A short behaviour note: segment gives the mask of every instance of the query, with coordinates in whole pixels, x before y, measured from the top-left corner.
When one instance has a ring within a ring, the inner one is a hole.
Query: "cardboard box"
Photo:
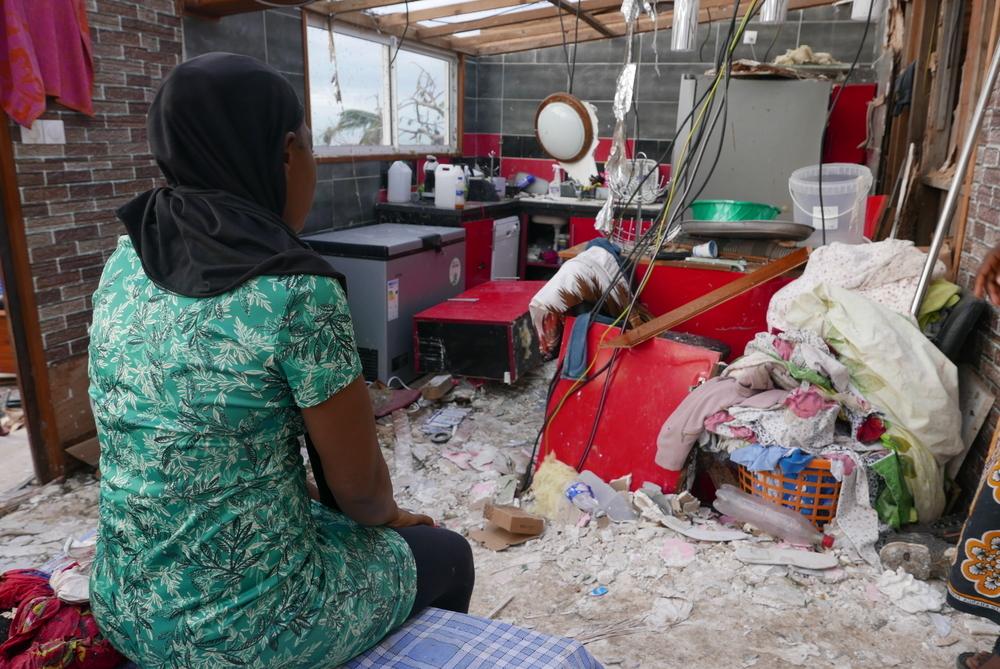
[[[511,506],[496,506],[488,503],[484,509],[484,517],[496,526],[513,534],[534,536],[543,533],[545,526],[544,518],[526,512],[519,508]]]

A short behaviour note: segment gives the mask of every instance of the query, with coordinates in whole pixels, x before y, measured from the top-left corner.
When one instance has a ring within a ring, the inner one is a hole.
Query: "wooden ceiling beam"
[[[578,18],[594,29],[608,37],[616,37],[615,33],[611,32],[606,26],[581,9],[583,8],[578,3],[574,5],[564,0],[547,0],[552,4],[558,8]]]
[[[405,39],[416,41],[412,28],[409,31],[405,30],[405,26],[392,26],[388,27],[381,25],[375,16],[364,13],[350,13],[343,15],[337,14],[331,15],[335,23],[342,23],[373,32],[390,35],[402,38],[406,32]],[[442,38],[419,39],[419,43],[451,51],[456,51],[470,56],[473,52],[468,45],[453,45],[450,40]],[[314,13],[320,22],[327,20],[322,14]]]
[[[452,38],[450,42],[453,48],[462,50],[480,56],[505,54],[548,47],[561,42],[559,23],[555,22],[553,33],[545,35],[535,35],[511,39],[499,31],[484,31],[481,35],[470,38]],[[702,7],[699,16],[699,22],[719,21],[731,18],[733,13],[733,3],[729,0],[702,0]],[[644,15],[637,21],[635,34],[652,32],[656,29],[669,29],[672,24],[672,11],[659,12],[657,24]],[[834,4],[835,0],[791,0],[788,7],[793,10]],[[580,43],[608,38],[596,32],[585,33],[582,29],[579,38]],[[625,29],[624,17],[619,17],[614,21],[605,19],[604,24],[610,29]]]
[[[226,16],[257,11],[261,11],[271,8],[275,2],[291,7],[300,6],[304,4],[301,0],[272,0],[271,6],[262,4],[254,0],[182,0],[181,5],[183,13],[206,18],[220,18]]]
[[[417,22],[499,9],[535,3],[540,0],[473,0],[465,2],[455,3],[442,6],[409,12],[409,21],[412,27]],[[380,24],[386,26],[401,26],[406,24],[407,20],[406,12],[393,12],[395,13],[380,15],[379,20]]]
[[[508,12],[481,19],[449,23],[431,28],[420,28],[417,33],[422,36],[434,37],[452,35],[457,33],[509,26],[535,20],[557,17],[559,9],[555,7],[544,7],[542,8],[516,12]],[[584,11],[593,11],[620,7],[622,0],[582,0],[580,8]]]
[[[363,11],[398,4],[401,0],[319,0],[307,6],[308,8],[326,14],[340,14]]]

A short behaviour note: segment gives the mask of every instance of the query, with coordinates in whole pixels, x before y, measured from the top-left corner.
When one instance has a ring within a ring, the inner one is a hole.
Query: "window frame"
[[[360,158],[386,160],[405,158],[412,159],[429,154],[450,156],[461,155],[462,151],[464,108],[464,88],[465,60],[462,54],[432,47],[406,40],[401,50],[446,60],[453,75],[449,76],[448,89],[449,98],[448,131],[452,136],[452,142],[448,145],[402,145],[394,141],[397,136],[397,89],[395,67],[387,72],[386,89],[389,93],[388,118],[390,124],[389,133],[390,145],[349,145],[333,147],[315,146],[314,153],[318,162],[347,162]],[[332,29],[339,33],[381,44],[391,49],[395,38],[329,19],[325,14],[302,10],[302,39],[305,99],[303,103],[307,120],[311,123],[311,100],[308,35],[309,28]]]

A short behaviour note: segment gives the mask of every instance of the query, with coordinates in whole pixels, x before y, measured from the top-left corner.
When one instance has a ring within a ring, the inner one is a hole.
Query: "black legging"
[[[443,528],[424,526],[415,526],[396,530],[408,544],[414,557],[417,571],[417,591],[410,618],[429,606],[461,613],[468,613],[475,580],[474,564],[471,548],[467,540],[459,534]]]
[[[475,579],[474,564],[470,545],[461,535],[443,528],[424,526],[395,529],[408,544],[415,560],[417,572],[417,591],[410,618],[429,606],[462,613],[468,612]],[[307,436],[306,444],[321,503],[326,506],[339,511],[339,507],[325,480],[321,462],[311,441]]]

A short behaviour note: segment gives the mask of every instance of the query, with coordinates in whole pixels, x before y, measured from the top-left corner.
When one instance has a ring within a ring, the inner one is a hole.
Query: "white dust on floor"
[[[873,667],[950,667],[959,652],[991,647],[999,628],[945,608],[939,613],[907,614],[888,601],[875,584],[881,572],[866,565],[844,565],[827,573],[810,574],[781,567],[744,565],[735,559],[733,546],[699,543],[693,560],[663,558],[663,544],[679,537],[671,530],[643,522],[598,529],[550,525],[544,537],[497,554],[474,545],[478,579],[471,613],[484,616],[509,600],[497,618],[548,633],[579,638],[604,665],[634,668],[705,667],[795,667],[854,669]],[[479,527],[483,513],[471,503],[472,490],[500,476],[490,461],[521,460],[541,421],[546,378],[539,372],[515,388],[491,385],[476,392],[472,412],[458,435],[446,444],[433,444],[418,429],[434,406],[410,412],[412,483],[397,491],[400,503],[429,513],[445,526],[463,532]],[[0,570],[39,566],[58,553],[67,536],[84,534],[96,525],[98,483],[88,476],[78,475],[63,485],[45,488],[17,511],[0,519]],[[380,420],[379,433],[392,471],[395,434],[391,418]],[[443,457],[444,452],[467,451],[471,458],[458,458],[466,470]],[[607,594],[597,597],[590,594],[597,585],[606,585]]]
[[[0,436],[0,464],[0,494],[23,484],[33,478],[34,474],[28,438],[28,431],[23,428],[4,436]]]

